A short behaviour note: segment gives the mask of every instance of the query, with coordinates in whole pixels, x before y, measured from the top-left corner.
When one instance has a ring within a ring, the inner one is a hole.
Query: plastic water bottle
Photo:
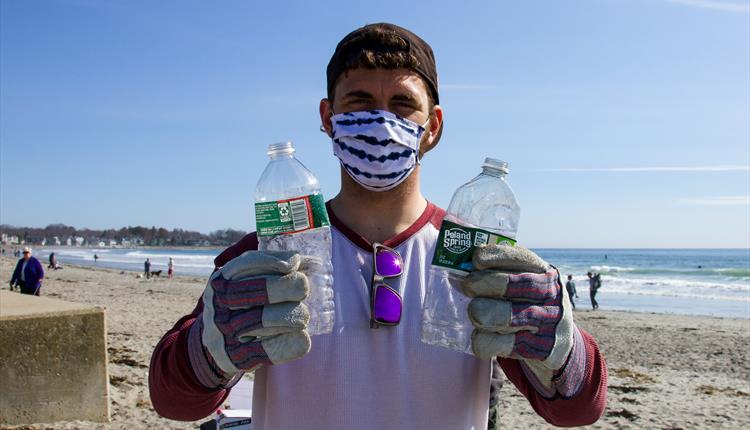
[[[471,337],[474,328],[468,317],[468,305],[471,299],[463,294],[460,287],[461,279],[473,270],[472,257],[474,250],[481,245],[506,243],[514,245],[520,216],[520,209],[513,192],[506,180],[509,165],[505,162],[487,157],[482,165],[482,173],[455,191],[441,226],[435,251],[423,309],[422,341],[428,344],[440,346],[472,354]]]
[[[318,180],[294,155],[295,151],[291,142],[270,144],[267,152],[270,159],[256,187],[255,200],[256,227],[259,241],[259,250],[296,251],[309,258],[301,269],[309,277],[310,293],[304,302],[309,307],[311,317],[308,327],[309,335],[323,334],[332,332],[335,319],[335,310],[333,288],[333,269],[331,261],[331,236],[329,220]]]

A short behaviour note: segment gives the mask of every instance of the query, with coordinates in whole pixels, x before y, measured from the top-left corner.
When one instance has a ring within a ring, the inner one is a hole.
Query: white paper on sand
[[[227,429],[236,430],[251,430],[251,419],[249,410],[235,409],[227,409],[219,412],[216,418],[216,426],[217,430],[223,430]]]
[[[234,430],[251,430],[252,403],[253,387],[253,380],[242,378],[232,389],[225,403],[229,408],[217,411],[216,422],[216,426],[217,430],[229,429]]]

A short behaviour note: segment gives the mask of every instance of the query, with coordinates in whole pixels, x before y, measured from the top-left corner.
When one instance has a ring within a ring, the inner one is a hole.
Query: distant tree
[[[231,229],[216,230],[208,234],[181,229],[168,230],[162,227],[129,226],[116,229],[106,229],[100,230],[84,228],[80,229],[60,223],[50,224],[43,228],[19,227],[4,224],[0,226],[0,231],[11,236],[17,236],[29,244],[40,244],[46,237],[48,245],[55,235],[64,243],[68,237],[82,236],[88,245],[94,245],[99,241],[113,239],[119,242],[124,238],[132,240],[140,238],[147,244],[152,245],[182,246],[208,243],[215,246],[223,246],[235,243],[245,235],[243,231]]]

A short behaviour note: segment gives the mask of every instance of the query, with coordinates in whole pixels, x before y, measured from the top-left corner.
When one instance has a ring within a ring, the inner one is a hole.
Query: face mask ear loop
[[[416,160],[417,165],[421,165],[421,159],[424,155],[421,151],[422,137],[420,137],[420,142],[418,143],[418,147],[417,151]],[[431,119],[431,114],[430,114],[424,124],[420,125],[420,126],[424,131],[423,136],[428,132],[427,125],[430,123]]]
[[[332,138],[332,136],[328,134],[328,132],[325,128],[323,124],[321,124],[319,128],[320,131],[324,133],[328,136]],[[329,118],[329,119],[333,117],[335,114],[331,109],[331,114]]]

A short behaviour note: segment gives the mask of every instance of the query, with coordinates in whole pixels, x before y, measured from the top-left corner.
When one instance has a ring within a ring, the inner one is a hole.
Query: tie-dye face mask
[[[331,117],[333,146],[334,152],[351,178],[365,188],[372,191],[387,191],[399,185],[411,174],[419,162],[418,155],[419,145],[427,123],[423,126],[384,110],[373,110],[338,114]]]

